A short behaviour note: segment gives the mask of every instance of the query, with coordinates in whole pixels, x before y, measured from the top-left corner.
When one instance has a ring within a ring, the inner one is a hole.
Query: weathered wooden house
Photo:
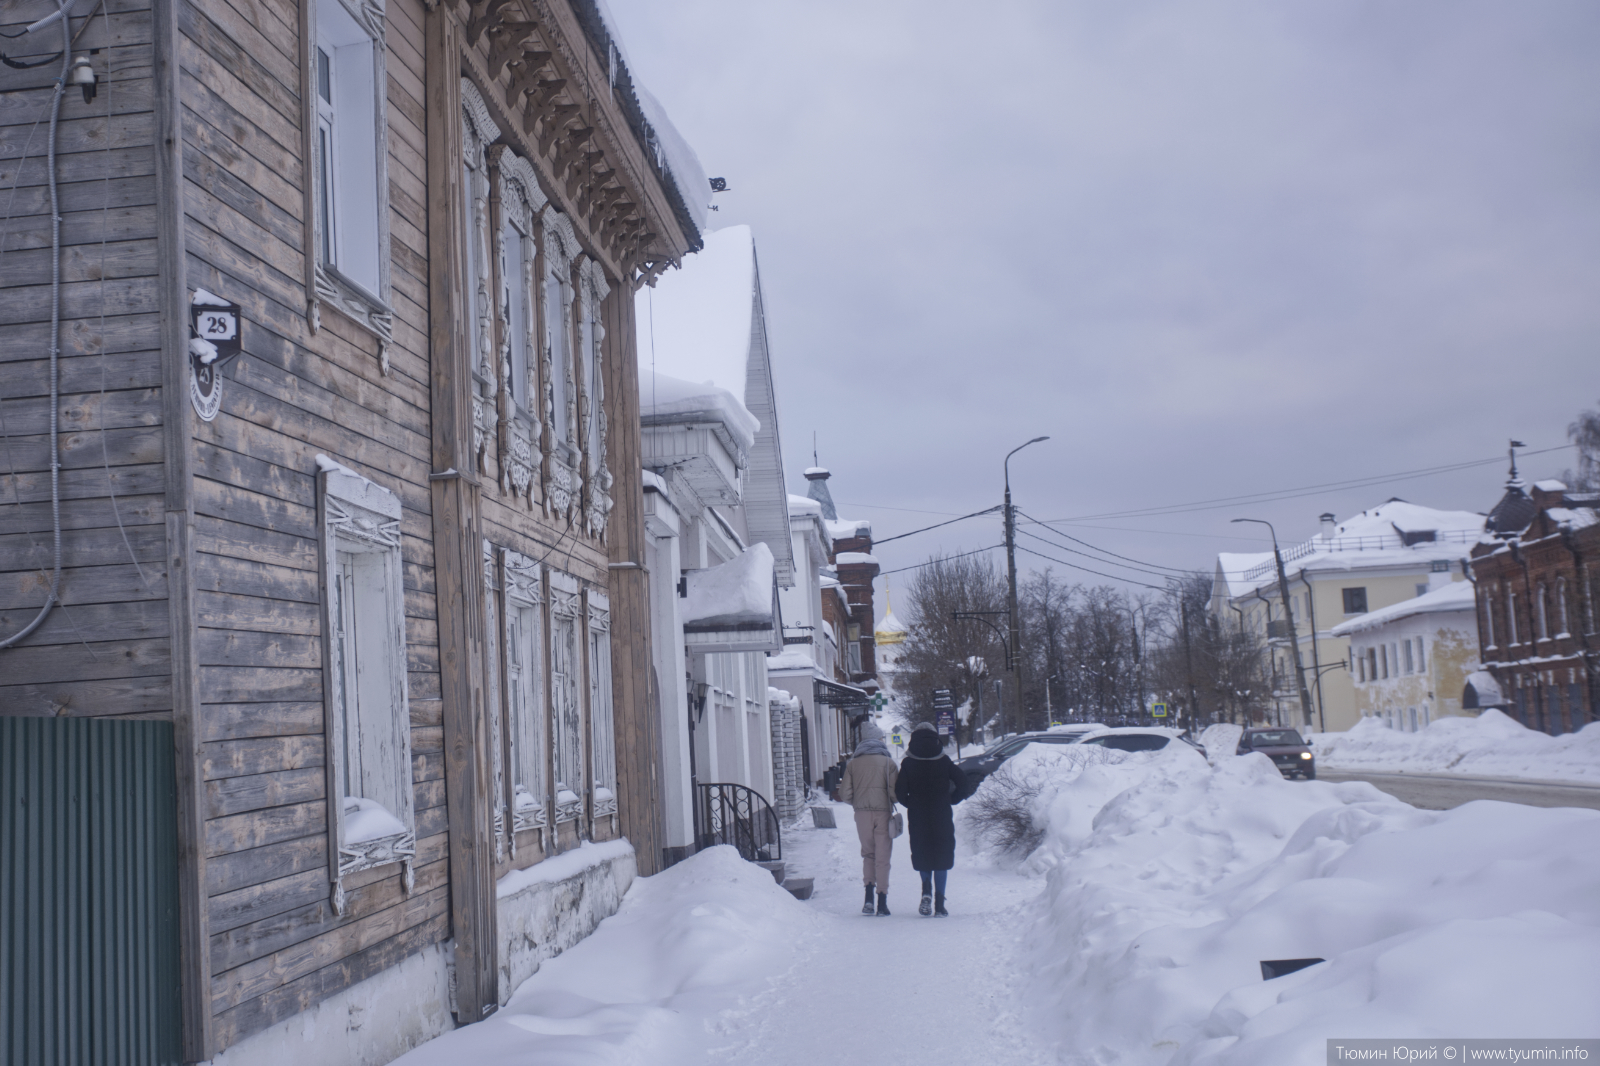
[[[586,933],[639,872],[660,866],[659,731],[651,679],[633,290],[700,245],[707,181],[652,99],[636,86],[596,0],[78,0],[78,15],[7,42],[0,80],[0,178],[10,191],[0,263],[0,424],[9,464],[0,483],[0,715],[169,721],[175,755],[183,1061],[277,1062],[382,1061],[440,1030],[488,1016],[540,959]],[[8,35],[57,9],[42,0],[13,6]],[[55,79],[75,63],[54,123]]]

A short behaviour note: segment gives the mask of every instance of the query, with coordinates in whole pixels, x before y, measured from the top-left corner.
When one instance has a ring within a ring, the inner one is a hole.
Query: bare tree
[[[1577,419],[1568,426],[1568,435],[1578,448],[1578,465],[1575,471],[1569,469],[1564,475],[1564,479],[1573,490],[1580,491],[1600,491],[1600,407],[1580,413]]]
[[[897,689],[915,717],[931,720],[934,690],[950,688],[958,700],[977,697],[983,665],[996,672],[1004,666],[1005,647],[998,631],[1003,631],[1007,585],[991,561],[978,556],[935,557],[916,571],[907,591],[907,617],[910,633],[901,655]],[[954,619],[956,613],[994,612],[988,616],[995,628],[980,621]]]

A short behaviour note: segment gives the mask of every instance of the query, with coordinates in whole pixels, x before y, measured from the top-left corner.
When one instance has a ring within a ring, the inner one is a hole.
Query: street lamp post
[[[1291,605],[1285,568],[1273,526],[1268,521],[1246,518],[1235,518],[1232,523],[1250,523],[1267,525],[1272,536],[1279,590],[1286,621],[1303,716],[1304,725],[1308,728],[1312,725],[1312,711],[1310,695],[1306,683]]]
[[[1012,673],[1016,692],[1015,703],[1018,715],[1017,725],[1019,733],[1024,725],[1023,721],[1020,644],[1020,624],[1018,606],[1016,568],[1014,552],[1015,515],[1012,505],[1009,483],[1009,458],[1029,445],[1048,440],[1049,436],[1038,436],[1008,452],[1003,463],[1004,479],[1004,525],[1008,575],[1008,604],[1010,628],[1008,644],[1008,672]]]

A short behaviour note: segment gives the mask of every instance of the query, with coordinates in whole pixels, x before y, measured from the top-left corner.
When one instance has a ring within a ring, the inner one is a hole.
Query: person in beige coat
[[[839,792],[840,798],[852,805],[861,848],[865,897],[862,914],[888,916],[887,895],[892,847],[890,820],[894,809],[897,768],[879,731],[874,729],[862,740],[845,769]]]

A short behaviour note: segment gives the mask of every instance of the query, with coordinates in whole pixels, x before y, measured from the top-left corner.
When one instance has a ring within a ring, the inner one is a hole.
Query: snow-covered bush
[[[1050,806],[1061,789],[1089,766],[1121,763],[1131,754],[1099,746],[1030,744],[985,779],[976,792],[959,808],[964,825],[979,847],[1013,860],[1026,858],[1043,842]]]
[[[1474,717],[1442,717],[1415,733],[1388,728],[1379,717],[1364,718],[1347,732],[1318,734],[1314,739],[1319,766],[1331,769],[1357,769],[1379,771],[1439,772],[1600,782],[1600,723],[1590,723],[1578,732],[1555,737],[1526,728],[1498,710],[1489,709]]]

